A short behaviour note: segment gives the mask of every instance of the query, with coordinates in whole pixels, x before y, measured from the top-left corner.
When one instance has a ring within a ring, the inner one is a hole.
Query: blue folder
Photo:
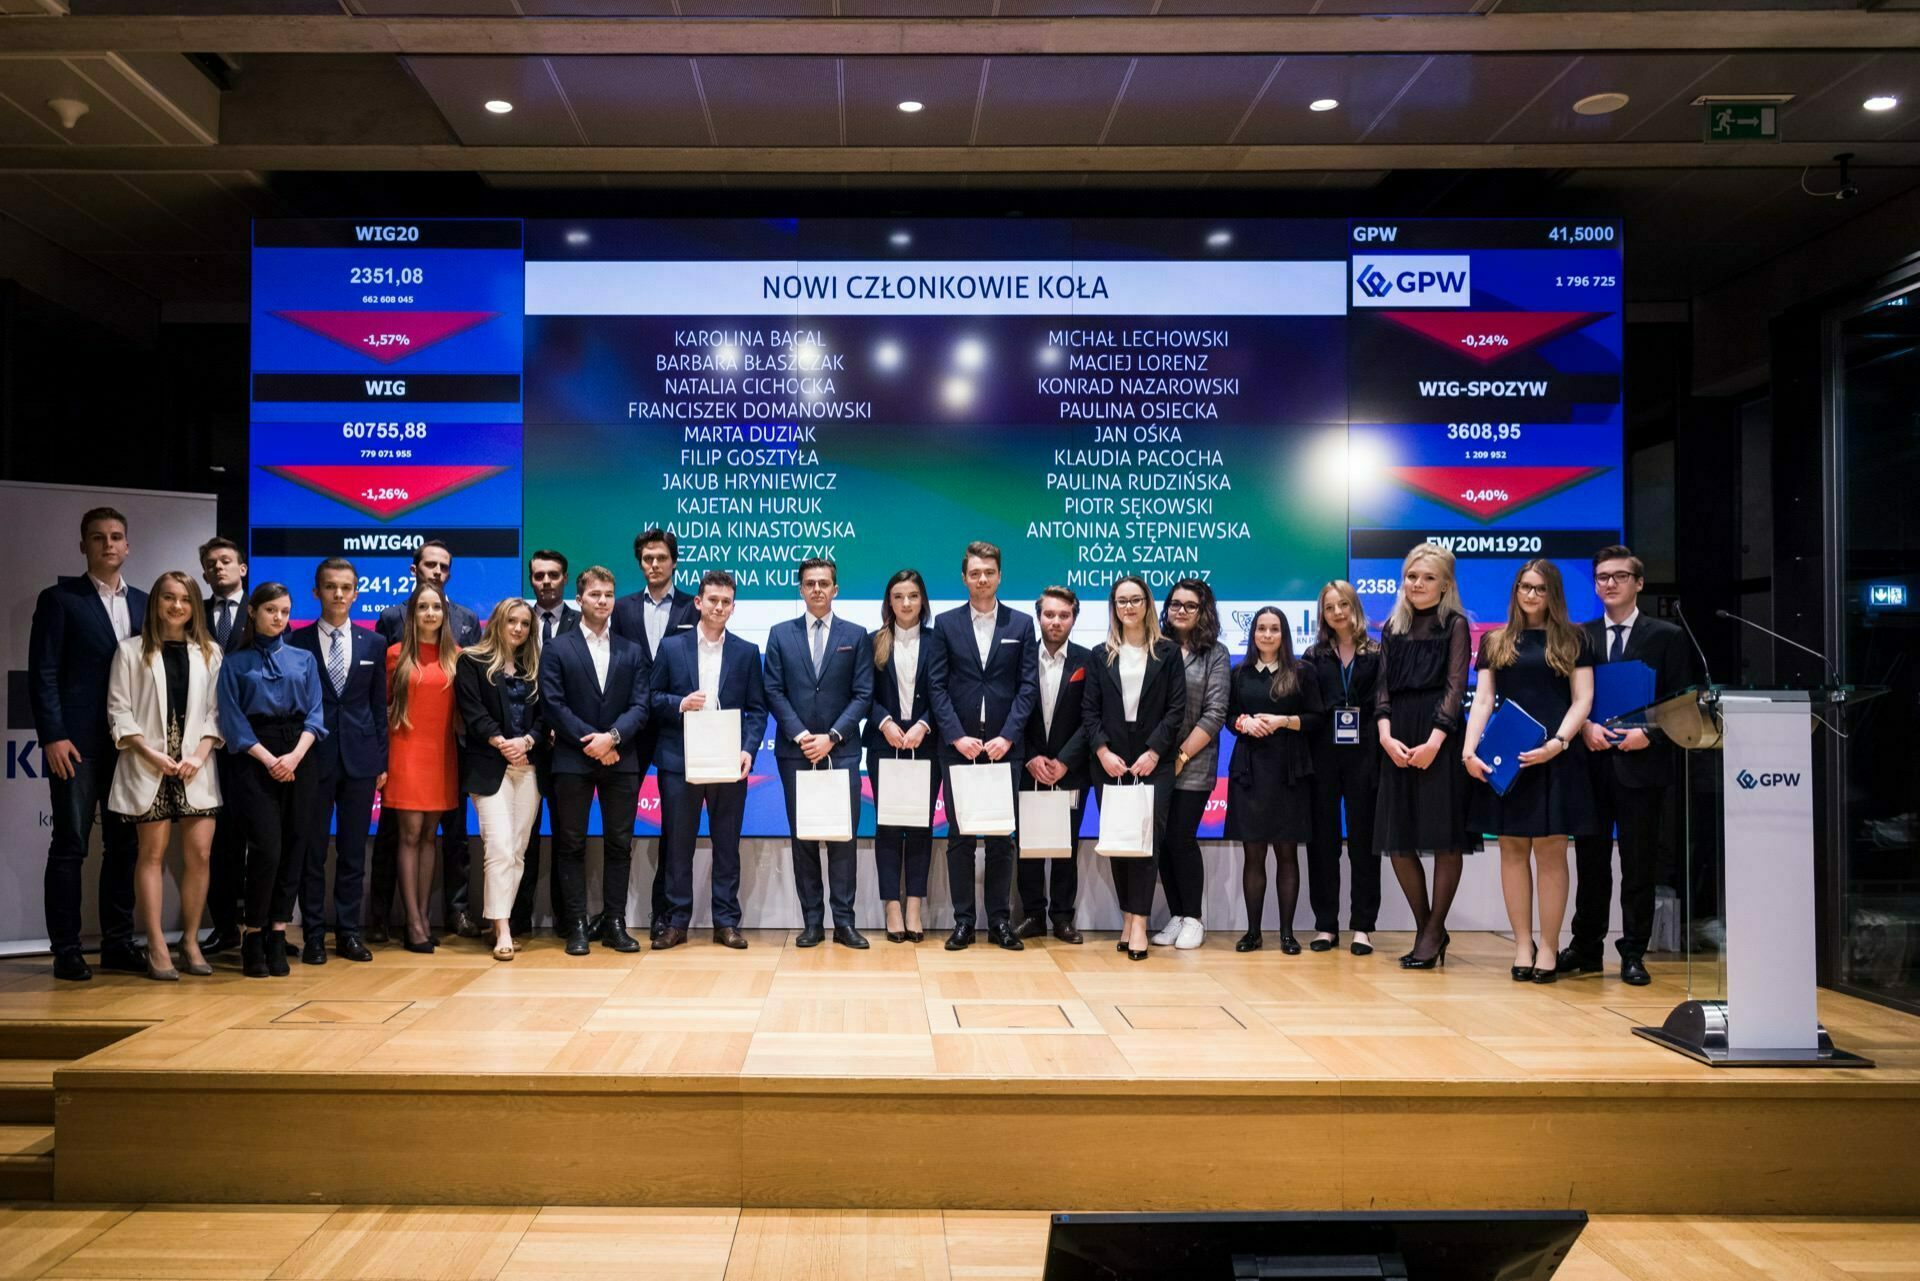
[[[1518,756],[1542,745],[1548,737],[1546,729],[1518,704],[1509,699],[1502,700],[1488,721],[1474,753],[1489,769],[1489,784],[1498,795],[1505,796],[1522,767]]]
[[[1655,674],[1649,666],[1640,660],[1625,660],[1597,665],[1593,668],[1594,680],[1594,697],[1588,720],[1601,724],[1647,707],[1655,701],[1657,695]]]

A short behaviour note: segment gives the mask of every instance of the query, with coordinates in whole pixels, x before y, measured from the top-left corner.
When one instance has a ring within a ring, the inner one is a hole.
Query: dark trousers
[[[585,851],[591,806],[597,792],[600,801],[603,834],[602,891],[602,914],[624,920],[630,879],[632,837],[640,784],[640,775],[597,766],[592,773],[555,773],[551,782],[554,876],[561,882],[563,920],[580,920],[588,916],[585,870]]]
[[[1371,768],[1362,747],[1335,748],[1331,758],[1316,754],[1312,781],[1313,815],[1307,862],[1310,900],[1317,932],[1337,933],[1339,929],[1340,858],[1342,842],[1342,801],[1345,805],[1346,845],[1351,877],[1349,897],[1349,929],[1367,933],[1375,930],[1381,894],[1381,858],[1373,849],[1373,833],[1378,784],[1377,768]]]
[[[711,895],[714,927],[738,927],[743,917],[739,900],[740,864],[740,838],[748,783],[689,784],[683,772],[658,771],[662,818],[662,862],[667,872],[668,922],[682,930],[690,926],[693,902],[693,862],[703,804],[707,814],[712,852]]]
[[[470,861],[465,801],[463,797],[458,806],[443,813],[438,826],[441,842],[442,887],[445,911],[443,919],[450,922],[457,913],[468,911],[470,902]],[[370,878],[371,886],[368,914],[374,921],[384,923],[389,920],[397,886],[398,819],[383,805],[379,827],[375,840]]]
[[[1016,881],[1022,917],[1038,921],[1050,920],[1057,924],[1071,924],[1076,913],[1078,882],[1077,857],[1046,859],[1020,857],[1017,861]],[[1085,810],[1087,790],[1081,789],[1080,803],[1072,807],[1070,826],[1076,852]],[[1033,791],[1030,775],[1021,779],[1020,791]]]
[[[509,921],[509,928],[516,935],[530,934],[533,928],[533,915],[539,876],[541,843],[540,812],[536,809],[524,857],[523,874],[517,890]],[[549,854],[549,895],[553,921],[557,928],[566,922],[564,897],[555,857]],[[550,819],[553,813],[552,794],[552,774],[549,760],[536,760],[536,778],[542,800]],[[549,849],[558,849],[554,842],[549,842]],[[557,839],[557,823],[553,828]]]
[[[290,920],[302,874],[303,831],[309,826],[316,806],[318,768],[309,759],[303,760],[292,781],[283,783],[273,779],[266,767],[250,755],[237,754],[237,795],[228,802],[242,813],[246,833],[244,925],[255,930]],[[279,756],[294,749],[302,732],[299,722],[264,721],[253,724],[254,735],[269,752]]]
[[[1016,859],[1014,838],[1010,836],[975,837],[951,832],[957,824],[949,814],[950,831],[946,856],[949,887],[956,928],[975,929],[977,920],[975,896],[975,861],[977,848],[984,841],[985,853],[984,897],[989,928],[1009,922]],[[942,773],[949,799],[953,796],[951,773],[955,762],[943,762]],[[1010,765],[1017,773],[1022,766],[1013,760]]]
[[[105,810],[119,753],[108,746],[77,763],[72,779],[49,778],[52,835],[44,879],[44,913],[53,952],[79,950],[81,929],[82,871],[97,810],[102,815],[103,857],[99,875],[98,907],[103,947],[132,947],[136,850],[138,846],[134,822]]]
[[[333,902],[333,928],[338,934],[361,932],[365,863],[375,779],[348,777],[336,766],[319,771],[315,783],[312,816],[303,830],[299,901],[304,935],[318,934],[327,928],[326,870],[329,826],[338,827],[334,837],[335,867]]]
[[[246,835],[243,819],[229,810],[222,813],[216,820],[209,860],[209,880],[207,900],[208,917],[216,930],[237,929],[239,923],[242,875],[245,857]],[[239,757],[220,750],[214,756],[223,798],[232,796],[236,790]]]
[[[1212,791],[1173,789],[1167,805],[1164,845],[1157,845],[1159,872],[1170,915],[1200,919],[1204,918],[1204,863],[1197,833]]]
[[[1171,804],[1175,795],[1172,773],[1170,769],[1164,776],[1150,781],[1154,791],[1154,857],[1115,857],[1107,859],[1121,912],[1145,916],[1151,914],[1160,856],[1169,824]],[[1095,789],[1096,801],[1105,793],[1106,783]],[[1141,784],[1127,783],[1113,785],[1131,787]]]
[[[791,853],[796,890],[805,924],[820,925],[824,917],[820,850],[824,846],[827,862],[826,894],[835,926],[855,926],[854,903],[857,886],[857,840],[830,842],[814,840],[802,841],[796,837],[791,840]],[[791,757],[777,759],[784,795],[790,833],[796,826],[796,778],[805,761]],[[850,813],[857,821],[860,811],[858,770],[851,764],[837,767],[847,771]]]
[[[1601,833],[1609,833],[1618,825],[1622,935],[1614,944],[1621,957],[1642,957],[1650,940],[1655,898],[1655,871],[1666,843],[1665,817],[1669,787],[1631,788],[1619,785],[1603,752],[1596,759],[1591,773]],[[1602,955],[1612,897],[1612,839],[1602,835],[1577,837],[1575,841],[1577,880],[1570,946],[1583,959],[1596,961]]]
[[[928,894],[932,843],[932,827],[914,828],[886,825],[875,828],[874,852],[879,896],[882,902],[899,902],[908,897],[926,898]],[[928,793],[928,813],[931,820],[940,791],[942,775],[937,763],[929,772]],[[870,757],[869,772],[877,805],[881,795],[879,766]],[[899,752],[900,759],[932,759],[930,755]]]

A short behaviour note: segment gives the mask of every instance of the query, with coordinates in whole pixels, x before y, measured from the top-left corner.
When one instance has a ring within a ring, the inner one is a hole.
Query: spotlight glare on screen
[[[590,243],[591,237],[587,231],[580,229],[568,230],[565,236],[566,243],[573,246],[582,246]]]
[[[956,375],[948,377],[942,387],[942,400],[946,407],[956,410],[964,410],[972,404],[975,394],[975,386],[972,380],[961,376]]]
[[[985,365],[987,357],[987,348],[979,338],[969,337],[960,340],[955,346],[953,354],[954,364],[960,369],[967,371],[977,371]]]
[[[1217,249],[1224,248],[1230,245],[1234,239],[1231,230],[1221,229],[1212,232],[1206,237],[1206,242],[1209,247]]]
[[[724,369],[738,369],[741,351],[735,345],[723,343],[715,346],[713,350],[717,365]]]
[[[1059,365],[1062,353],[1060,348],[1050,345],[1041,348],[1037,353],[1036,359],[1041,366],[1051,368]]]
[[[896,230],[889,235],[889,243],[896,248],[904,248],[910,246],[913,238],[911,232],[904,230]]]
[[[900,368],[904,360],[904,353],[899,343],[892,340],[885,340],[876,347],[874,353],[874,363],[879,369],[891,372]]]

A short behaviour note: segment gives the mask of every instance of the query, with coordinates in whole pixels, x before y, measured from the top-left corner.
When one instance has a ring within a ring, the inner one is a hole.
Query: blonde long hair
[[[182,571],[165,571],[158,576],[149,591],[147,605],[140,632],[142,660],[148,660],[161,649],[165,629],[160,614],[162,588],[169,582],[178,582],[185,590],[193,606],[185,627],[187,641],[200,649],[203,659],[211,663],[218,651],[206,623],[203,602],[198,586],[188,574]]]
[[[1405,634],[1410,630],[1415,612],[1406,597],[1405,577],[1418,560],[1430,560],[1440,571],[1444,581],[1436,615],[1437,621],[1444,626],[1454,615],[1465,616],[1466,612],[1459,593],[1455,572],[1456,558],[1451,549],[1429,542],[1421,542],[1408,552],[1403,562],[1401,581],[1394,606],[1383,628],[1383,633]]]
[[[1152,655],[1163,637],[1151,590],[1143,578],[1136,575],[1126,575],[1116,579],[1111,585],[1109,593],[1109,627],[1105,645],[1106,661],[1110,665],[1116,662],[1124,641],[1124,634],[1113,604],[1120,586],[1129,583],[1137,585],[1145,596],[1142,622],[1145,649]]]
[[[465,658],[482,664],[484,677],[489,684],[497,684],[500,675],[511,661],[520,676],[534,683],[537,698],[539,648],[534,629],[532,607],[519,597],[508,597],[497,603],[488,619],[482,639],[461,652]],[[528,635],[516,650],[508,652],[504,628],[516,609],[526,610],[530,624]]]
[[[1516,574],[1511,591],[1506,625],[1488,633],[1482,641],[1481,650],[1489,668],[1500,669],[1513,665],[1518,659],[1518,640],[1527,628],[1519,591],[1520,580],[1529,572],[1538,573],[1546,584],[1545,623],[1547,661],[1552,671],[1563,677],[1570,677],[1575,669],[1584,635],[1571,624],[1565,599],[1562,576],[1552,561],[1542,558],[1528,561]]]
[[[1323,586],[1316,599],[1319,613],[1317,643],[1335,649],[1340,638],[1335,636],[1326,620],[1325,609],[1325,598],[1330,591],[1340,597],[1348,607],[1354,630],[1352,641],[1356,654],[1374,652],[1378,644],[1370,637],[1365,611],[1354,587],[1347,579],[1330,580]]]
[[[420,604],[425,594],[432,593],[442,603],[443,617],[437,647],[437,665],[450,685],[453,679],[458,648],[451,635],[452,621],[445,592],[431,583],[419,582],[409,597],[405,609],[402,637],[399,643],[399,654],[390,684],[388,720],[391,728],[412,728],[408,713],[412,677],[421,664],[417,617]]]

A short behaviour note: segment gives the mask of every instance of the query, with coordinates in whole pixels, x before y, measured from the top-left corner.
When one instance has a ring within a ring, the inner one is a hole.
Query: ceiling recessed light
[[[1879,112],[1891,110],[1898,105],[1898,98],[1890,95],[1878,95],[1867,99],[1862,104],[1864,108],[1869,111]]]
[[[1573,105],[1573,112],[1587,116],[1610,114],[1623,108],[1631,101],[1628,94],[1610,91],[1593,94],[1578,99]]]
[[[485,102],[484,106],[487,111],[494,114],[507,114],[513,110],[513,103],[503,99],[493,99]]]
[[[910,114],[920,112],[923,108],[923,103],[916,100],[905,100],[898,103],[898,109],[902,112]]]
[[[1322,98],[1310,102],[1309,109],[1314,112],[1327,112],[1335,109],[1340,105],[1337,99],[1330,98]]]
[[[1206,238],[1206,242],[1209,247],[1216,248],[1224,248],[1232,243],[1233,237],[1231,230],[1221,229],[1211,232]]]

